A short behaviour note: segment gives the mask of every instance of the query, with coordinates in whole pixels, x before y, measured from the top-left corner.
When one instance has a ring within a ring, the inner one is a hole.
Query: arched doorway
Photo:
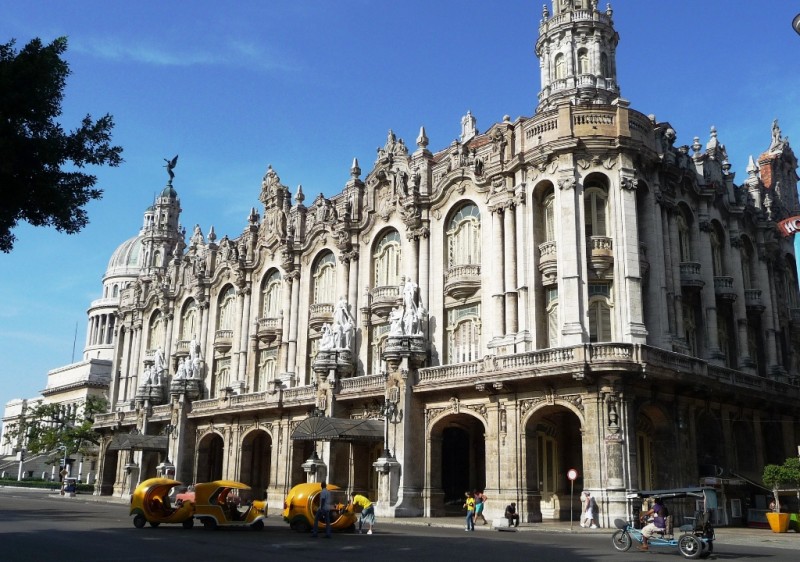
[[[251,486],[254,498],[263,500],[270,480],[271,457],[272,451],[272,438],[266,431],[258,430],[246,434],[242,444],[240,472],[239,480]]]
[[[428,477],[430,485],[430,515],[461,515],[464,501],[464,495],[467,490],[483,489],[486,477],[485,466],[485,426],[480,420],[468,414],[453,414],[440,419],[431,429],[430,450],[429,454],[431,462]]]
[[[202,438],[198,446],[196,473],[195,482],[208,482],[220,479],[222,478],[223,457],[224,445],[223,438],[215,432]]]
[[[559,405],[549,405],[532,412],[525,425],[525,468],[526,498],[522,516],[523,520],[535,522],[546,520],[568,520],[570,516],[570,486],[566,474],[571,467],[578,470],[579,478],[574,482],[575,490],[582,490],[584,472],[582,446],[581,419],[570,409]]]

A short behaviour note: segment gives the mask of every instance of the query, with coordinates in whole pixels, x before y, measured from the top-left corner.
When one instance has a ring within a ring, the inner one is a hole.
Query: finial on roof
[[[752,155],[749,156],[748,164],[746,170],[747,174],[752,176],[756,174],[758,170],[756,164]]]
[[[361,171],[357,158],[354,158],[352,164],[350,172],[351,174],[352,179],[358,179],[361,173]]]
[[[550,16],[549,11],[547,4],[543,4],[542,9],[542,23],[546,22]]]
[[[217,237],[215,233],[215,230],[213,225],[211,225],[207,238],[208,238],[209,242],[213,243],[216,239]]]
[[[706,150],[715,150],[719,145],[717,137],[717,130],[713,124],[710,129],[710,138],[706,146]]]
[[[419,148],[423,149],[428,146],[429,140],[426,134],[424,126],[421,126],[420,129],[419,134],[416,140],[416,143]]]
[[[302,190],[302,186],[303,185],[299,184],[298,185],[297,191],[295,197],[295,201],[299,204],[300,204],[304,201],[305,197]]]
[[[613,15],[613,10],[610,2],[609,4],[608,2],[606,10],[606,14],[610,19]]]

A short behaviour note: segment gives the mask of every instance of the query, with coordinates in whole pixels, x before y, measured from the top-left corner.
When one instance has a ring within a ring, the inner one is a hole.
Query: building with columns
[[[104,281],[115,299],[110,410],[95,420],[104,437],[96,493],[126,495],[140,481],[161,472],[191,483],[226,477],[247,482],[278,507],[293,484],[321,478],[377,499],[379,516],[440,516],[461,505],[465,489],[485,489],[488,517],[500,517],[506,504],[515,500],[525,521],[562,519],[570,516],[569,468],[579,471],[575,489],[591,491],[599,505],[602,525],[627,514],[626,492],[710,483],[722,491],[716,521],[736,524],[744,506],[759,504],[757,484],[764,464],[784,462],[800,441],[800,306],[794,245],[777,231],[777,222],[798,212],[796,157],[776,122],[738,184],[717,133],[679,147],[672,126],[630,108],[617,81],[616,52],[619,40],[610,7],[601,11],[594,0],[559,0],[543,10],[536,46],[542,85],[534,115],[504,119],[479,133],[476,117],[467,111],[455,142],[432,150],[423,127],[412,147],[390,131],[366,174],[355,160],[340,193],[308,200],[300,187],[292,193],[270,166],[241,235],[220,238],[195,226],[188,240],[180,225],[180,202],[172,178],[145,216],[143,232],[119,248]]]

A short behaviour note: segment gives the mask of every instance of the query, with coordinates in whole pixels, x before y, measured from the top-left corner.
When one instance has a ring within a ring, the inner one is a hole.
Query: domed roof
[[[140,262],[142,254],[144,236],[141,234],[122,243],[115,251],[110,258],[105,277],[124,275],[138,275],[141,264]]]
[[[174,199],[178,198],[177,197],[177,193],[175,189],[173,188],[171,184],[169,184],[165,186],[165,187],[162,191],[160,197],[164,197]]]

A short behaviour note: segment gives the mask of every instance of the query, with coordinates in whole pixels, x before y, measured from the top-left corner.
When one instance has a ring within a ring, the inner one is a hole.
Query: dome
[[[138,275],[141,264],[141,260],[144,236],[139,235],[124,242],[117,248],[110,258],[106,272],[106,277],[121,275]]]
[[[164,198],[177,199],[177,193],[175,189],[174,189],[170,183],[161,191],[160,197]]]

